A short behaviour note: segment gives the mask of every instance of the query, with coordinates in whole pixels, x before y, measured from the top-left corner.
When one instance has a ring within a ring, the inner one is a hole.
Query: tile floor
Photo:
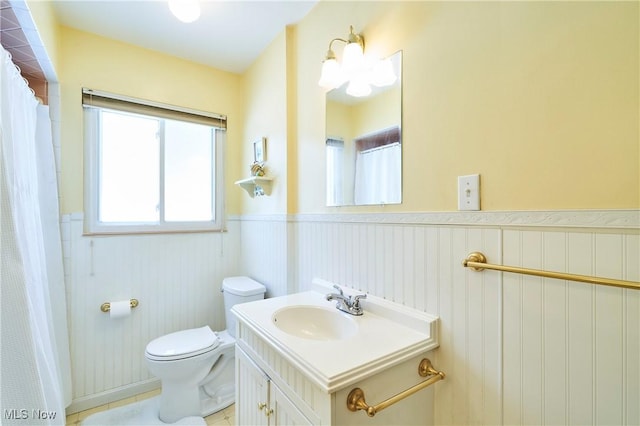
[[[107,404],[77,413],[72,414],[66,417],[66,426],[77,426],[81,425],[82,421],[92,414],[139,401],[156,396],[160,394],[160,389],[148,392],[132,397]],[[235,423],[235,408],[233,405],[204,418],[208,426],[233,426]]]

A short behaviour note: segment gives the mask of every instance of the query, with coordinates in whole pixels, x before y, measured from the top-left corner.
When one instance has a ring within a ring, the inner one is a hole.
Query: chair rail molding
[[[596,228],[630,230],[640,231],[640,209],[625,209],[623,210],[564,210],[542,211],[491,211],[469,212],[419,212],[397,213],[314,213],[261,215],[257,214],[228,216],[228,220],[255,221],[318,222],[353,223],[403,224],[421,225],[476,226],[524,227]]]

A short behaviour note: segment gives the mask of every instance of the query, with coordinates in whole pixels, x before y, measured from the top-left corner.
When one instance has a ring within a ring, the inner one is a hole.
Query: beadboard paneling
[[[247,275],[266,286],[267,290],[265,297],[270,297],[286,295],[289,291],[287,286],[288,278],[288,238],[287,223],[284,216],[274,220],[253,219],[239,222],[233,219],[229,221],[239,226],[240,245],[243,249],[239,252],[243,269],[242,275]]]
[[[505,408],[504,423],[509,424],[637,424],[639,419],[637,407],[640,400],[638,362],[640,355],[638,348],[640,316],[638,291],[511,274],[504,274],[504,364]],[[504,262],[511,265],[639,281],[640,276],[638,262],[629,261],[631,256],[637,256],[638,236],[629,234],[523,231],[504,230]]]
[[[224,330],[225,324],[221,287],[224,276],[237,275],[239,252],[237,223],[230,224],[228,233],[205,233],[111,236],[106,237],[82,236],[82,216],[77,214],[63,218],[63,239],[65,259],[74,402],[81,410],[83,401],[99,395],[107,399],[110,392],[119,397],[118,390],[153,380],[144,362],[144,350],[147,343],[154,338],[173,331],[207,325],[214,330]],[[115,319],[99,310],[102,302],[122,300],[136,298],[140,303],[128,317]]]
[[[276,237],[288,244],[288,250],[273,254],[266,269],[279,265],[284,271],[272,275],[284,277],[292,262],[297,270],[288,273],[296,282],[275,284],[301,291],[307,289],[312,279],[317,277],[392,300],[440,316],[440,344],[434,364],[447,373],[447,379],[435,386],[435,424],[638,424],[640,392],[640,292],[593,285],[490,271],[476,272],[463,268],[460,263],[470,251],[481,251],[494,263],[640,281],[640,237],[633,214],[598,212],[594,214],[552,214],[554,228],[545,228],[549,223],[544,214],[500,214],[501,225],[481,215],[478,224],[435,224],[417,217],[395,221],[392,214],[377,220],[357,215],[305,215],[289,218],[288,235]],[[252,235],[261,235],[259,228],[282,227],[283,218],[252,220],[252,234],[243,235],[243,245],[252,244]],[[615,221],[624,224],[617,230],[610,227]],[[438,214],[438,221],[447,222],[446,214]],[[252,268],[260,268],[260,261],[253,260]],[[459,222],[459,215],[453,214],[450,221]],[[527,217],[532,217],[531,225],[527,227]]]

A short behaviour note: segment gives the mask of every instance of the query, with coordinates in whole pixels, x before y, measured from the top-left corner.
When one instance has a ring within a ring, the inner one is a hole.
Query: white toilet
[[[263,285],[247,277],[230,277],[223,280],[222,290],[224,294],[225,317],[227,329],[220,332],[214,332],[207,326],[175,332],[156,338],[147,345],[145,355],[149,371],[161,380],[162,391],[160,397],[160,406],[159,419],[166,423],[173,423],[187,416],[207,416],[234,403],[235,383],[234,361],[235,357],[235,318],[230,311],[232,305],[263,299],[266,290]]]

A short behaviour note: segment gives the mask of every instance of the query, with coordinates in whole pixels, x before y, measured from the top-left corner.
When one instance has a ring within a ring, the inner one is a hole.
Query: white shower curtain
[[[1,366],[2,386],[0,411],[3,424],[65,424],[65,408],[71,400],[69,354],[66,319],[66,308],[59,225],[57,188],[48,108],[40,105],[12,62],[9,54],[2,48],[0,52],[0,136],[1,264]]]
[[[356,159],[354,198],[356,205],[381,204],[397,203],[401,202],[401,143],[393,143],[363,151],[358,152]]]

